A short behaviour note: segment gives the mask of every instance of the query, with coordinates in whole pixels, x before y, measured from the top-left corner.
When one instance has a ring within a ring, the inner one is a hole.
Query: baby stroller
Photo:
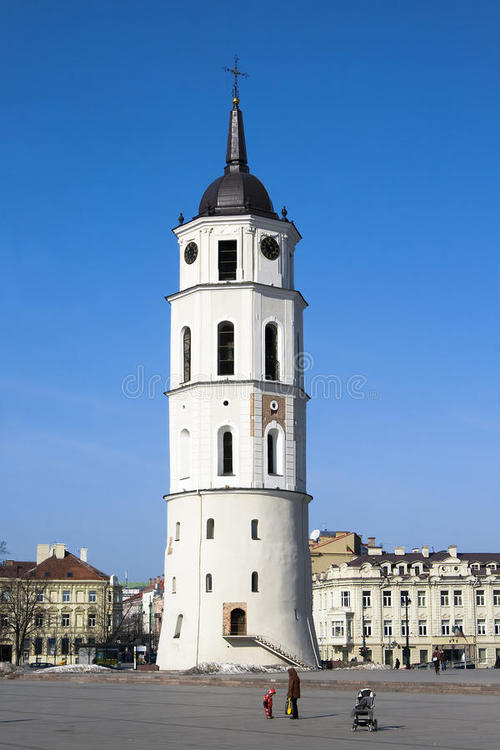
[[[356,731],[359,725],[360,726],[368,727],[368,731],[377,731],[378,724],[376,719],[374,719],[374,710],[375,694],[371,689],[367,688],[359,691],[357,696],[357,700],[354,708],[352,712],[353,720],[352,731]]]

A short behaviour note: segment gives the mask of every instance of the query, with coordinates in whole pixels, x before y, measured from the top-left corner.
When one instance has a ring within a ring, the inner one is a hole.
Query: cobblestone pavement
[[[356,750],[366,746],[378,750],[386,746],[392,750],[400,749],[441,748],[449,750],[490,750],[499,746],[500,713],[496,696],[401,694],[387,692],[377,696],[375,708],[380,730],[369,734],[365,729],[352,733],[350,713],[355,697],[345,691],[311,690],[303,680],[303,698],[299,701],[300,721],[291,723],[283,714],[285,691],[280,688],[275,699],[275,720],[265,720],[262,704],[262,690],[257,688],[158,684],[132,684],[34,681],[24,680],[0,680],[0,749],[37,750],[113,750],[165,748],[182,750],[267,748],[271,750],[325,749]]]

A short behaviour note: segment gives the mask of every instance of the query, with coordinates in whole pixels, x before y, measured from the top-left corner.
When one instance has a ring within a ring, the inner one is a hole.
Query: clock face
[[[194,263],[197,257],[198,253],[198,248],[196,243],[192,241],[193,242],[189,242],[185,249],[184,255],[185,261],[188,265]]]
[[[278,244],[275,238],[270,236],[264,236],[261,240],[260,244],[262,253],[267,259],[272,260],[277,259],[280,253],[280,249]]]

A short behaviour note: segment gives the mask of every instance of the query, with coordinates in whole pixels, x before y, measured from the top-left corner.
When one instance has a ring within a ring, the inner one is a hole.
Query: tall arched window
[[[255,570],[251,575],[251,591],[254,592],[258,592],[259,588],[258,587],[258,574]]]
[[[231,431],[224,431],[222,438],[222,448],[223,452],[222,459],[222,474],[233,474],[233,437]]]
[[[175,541],[179,541],[180,539],[180,522],[176,522],[175,531]]]
[[[273,430],[269,430],[267,437],[267,460],[268,466],[267,470],[269,474],[276,474],[276,462],[275,437],[273,434]]]
[[[265,380],[279,380],[278,344],[278,331],[277,326],[273,323],[268,323],[265,327]]]
[[[207,575],[206,573],[206,592],[210,593],[213,590],[212,585],[212,574],[208,573]]]
[[[268,430],[267,437],[267,473],[270,475],[283,475],[284,471],[284,436],[282,430],[276,427]]]
[[[210,517],[207,521],[206,526],[206,538],[209,539],[214,539],[214,519]]]
[[[179,614],[177,618],[176,625],[173,638],[180,638],[182,625],[183,618],[183,614]]]
[[[176,576],[172,577],[172,594],[175,594],[176,592]]]
[[[190,475],[191,452],[190,439],[190,434],[187,429],[183,429],[180,434],[179,449],[179,479],[187,479]]]
[[[234,375],[234,324],[227,321],[223,321],[218,326],[218,350],[217,354],[218,360],[217,371],[218,375]]]
[[[256,540],[259,539],[258,532],[258,519],[252,519],[251,522],[251,536],[252,540]]]
[[[188,382],[191,378],[191,331],[189,327],[184,328],[182,344],[183,348],[183,382]]]

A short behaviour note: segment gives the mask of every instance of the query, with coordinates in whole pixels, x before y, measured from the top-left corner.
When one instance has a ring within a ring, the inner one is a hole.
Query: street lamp
[[[406,643],[404,651],[404,657],[405,665],[406,669],[410,669],[410,658],[409,635],[408,607],[411,602],[407,593],[404,593],[405,615],[405,619],[406,623],[405,630]]]

